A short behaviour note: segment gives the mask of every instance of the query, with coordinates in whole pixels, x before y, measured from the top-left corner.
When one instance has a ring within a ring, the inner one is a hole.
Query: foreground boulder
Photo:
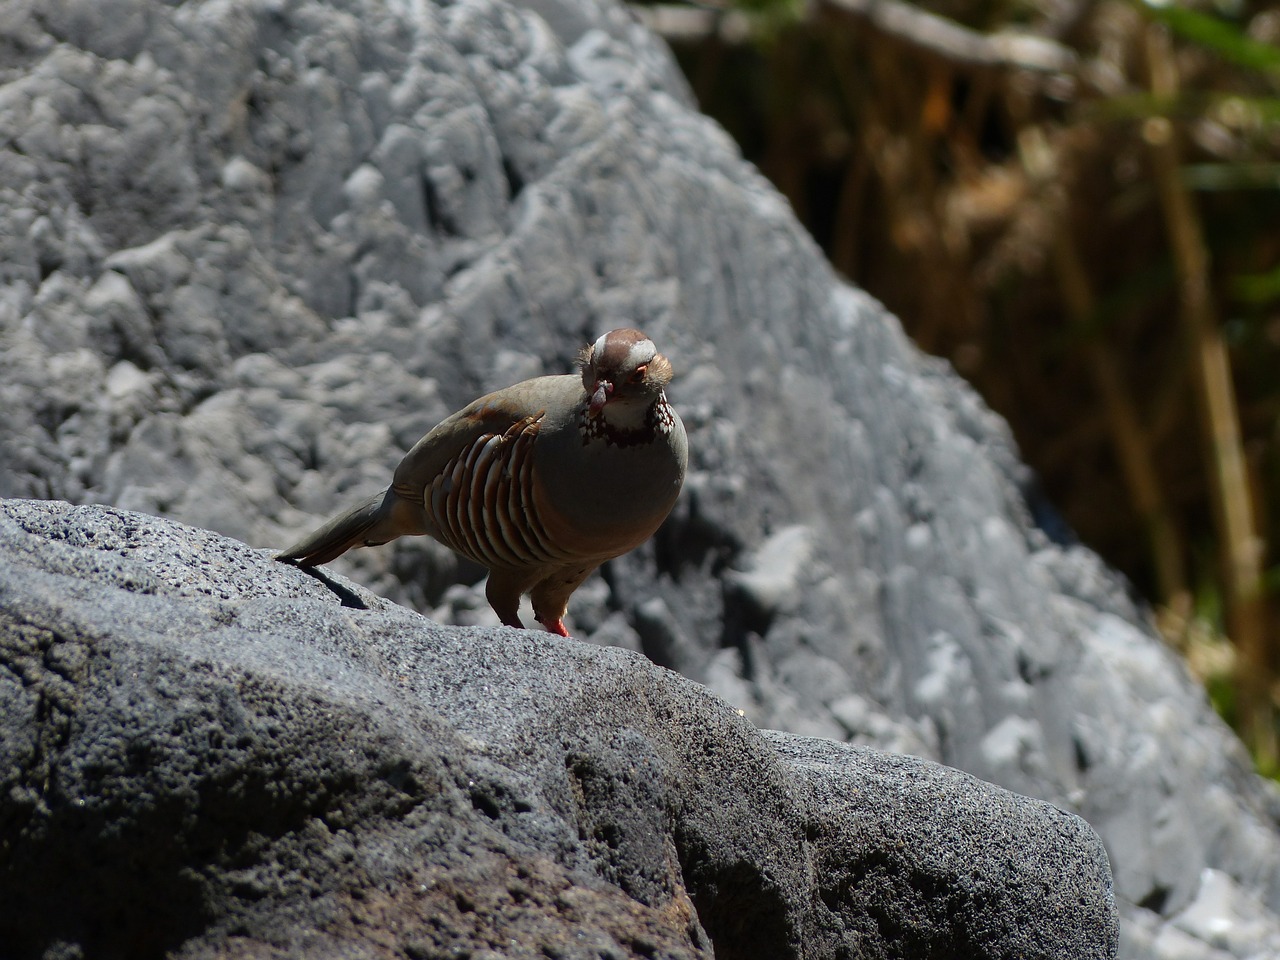
[[[109,509],[10,499],[0,503],[0,933],[6,956],[249,956],[810,957],[1110,957],[1118,927],[1107,860],[1096,834],[1079,818],[931,762],[757,729],[704,688],[627,651],[505,629],[443,628],[352,586],[309,576],[241,543],[156,518]]]

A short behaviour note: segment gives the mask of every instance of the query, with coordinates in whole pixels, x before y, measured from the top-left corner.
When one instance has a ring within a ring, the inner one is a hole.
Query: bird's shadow
[[[303,566],[292,560],[276,558],[280,562],[289,565],[318,581],[331,591],[339,600],[342,606],[355,609],[368,610],[368,606],[355,592],[339,583],[332,577],[317,567]]]

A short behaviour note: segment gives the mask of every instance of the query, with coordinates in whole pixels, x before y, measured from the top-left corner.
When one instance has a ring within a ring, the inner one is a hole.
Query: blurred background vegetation
[[[896,312],[921,348],[947,358],[1011,424],[1024,455],[1078,537],[1126,573],[1156,613],[1157,625],[1206,683],[1219,710],[1241,732],[1264,773],[1280,772],[1277,724],[1280,689],[1280,42],[1280,8],[1237,1],[1191,6],[1117,0],[739,0],[724,7],[652,4],[632,8],[672,44],[703,110],[718,119],[785,195],[837,268]]]

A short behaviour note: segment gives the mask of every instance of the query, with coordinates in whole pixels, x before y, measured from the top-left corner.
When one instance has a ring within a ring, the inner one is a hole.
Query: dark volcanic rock
[[[0,496],[108,504],[167,517],[274,548],[382,485],[406,448],[442,416],[479,393],[537,373],[566,371],[577,346],[620,321],[646,328],[678,367],[672,394],[690,430],[691,472],[683,499],[654,542],[608,566],[577,593],[568,621],[577,636],[631,649],[708,686],[759,726],[916,753],[1078,813],[1100,833],[1112,857],[1126,958],[1218,960],[1280,951],[1280,804],[1115,577],[1089,552],[1058,540],[1003,425],[944,364],[919,356],[883,308],[837,279],[776,192],[740,158],[723,132],[696,112],[666,50],[613,0],[451,0],[223,0],[201,3],[8,0],[0,12]],[[381,596],[455,624],[493,624],[473,570],[422,538],[344,557],[333,566]],[[254,880],[267,900],[283,880]]]
[[[444,628],[346,584],[341,593],[240,543],[162,520],[103,508],[14,500],[0,502],[0,927],[5,957],[75,956],[458,956],[488,949],[501,956],[771,957],[1108,957],[1114,953],[1116,921],[1106,854],[1083,820],[929,762],[757,729],[705,689],[630,652],[520,631]]]

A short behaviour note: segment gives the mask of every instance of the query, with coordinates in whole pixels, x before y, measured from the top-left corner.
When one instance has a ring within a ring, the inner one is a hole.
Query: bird
[[[530,595],[535,618],[548,632],[569,637],[563,621],[570,595],[602,563],[636,548],[656,531],[676,503],[687,470],[688,448],[684,424],[664,393],[675,371],[647,335],[630,327],[607,331],[578,354],[580,373],[536,377],[478,398],[438,424],[411,448],[394,472],[390,486],[339,515],[276,557],[304,568],[325,564],[354,547],[381,545],[403,536],[428,535],[487,569],[486,599],[504,625],[524,629],[518,614],[521,596]]]

